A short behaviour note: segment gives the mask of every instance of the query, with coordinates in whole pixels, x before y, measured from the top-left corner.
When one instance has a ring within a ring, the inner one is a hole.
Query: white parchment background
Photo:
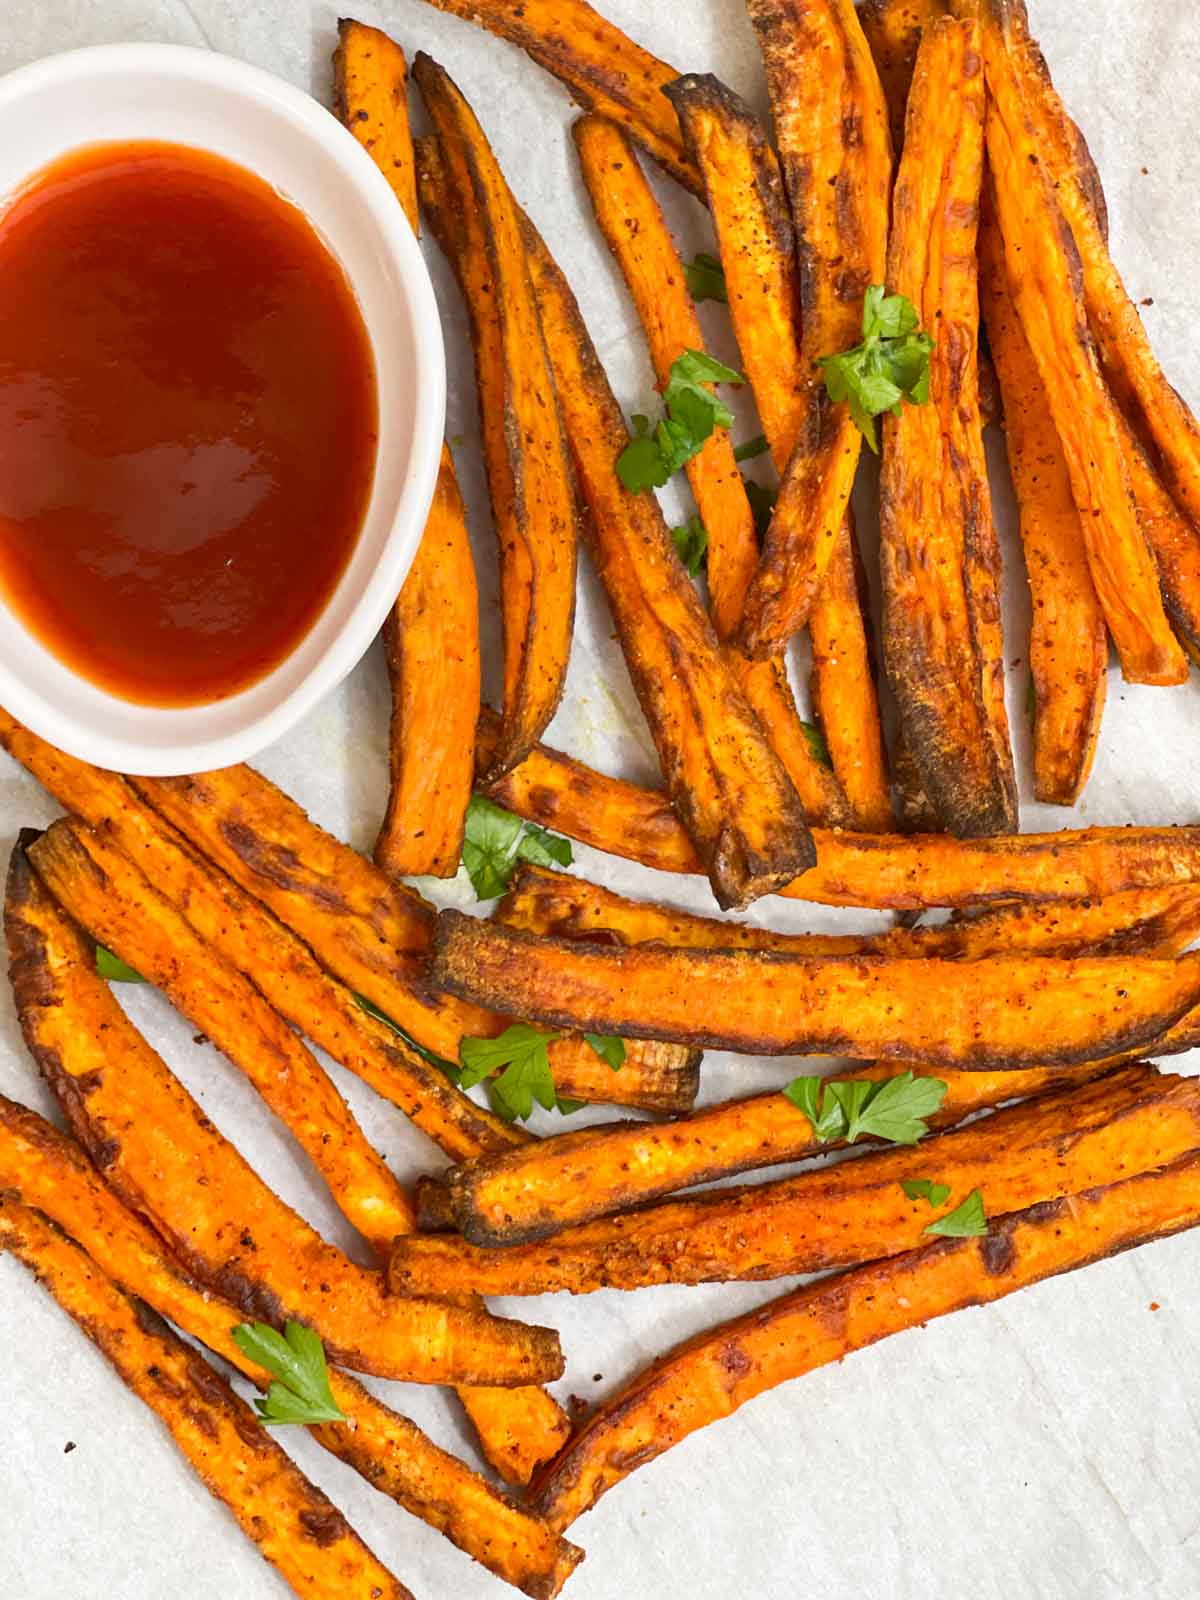
[[[1200,1419],[1193,1393],[1200,1370],[1200,1241],[1187,1235],[893,1340],[763,1398],[633,1476],[573,1530],[589,1556],[567,1591],[575,1599],[863,1596],[865,1600],[1192,1600],[1200,1591]],[[278,1600],[288,1591],[187,1469],[162,1430],[20,1266],[0,1257],[0,1598],[14,1600]],[[1108,190],[1115,250],[1174,382],[1200,404],[1200,234],[1195,203],[1200,9],[1193,0],[1035,0],[1034,22],[1068,102],[1085,126]],[[571,114],[565,94],[517,51],[413,0],[362,5],[361,16],[443,61],[477,107],[509,178],[569,274],[626,409],[650,409],[652,380],[630,310],[587,211],[566,130]],[[337,6],[330,0],[6,0],[0,7],[0,70],[73,46],[137,38],[210,46],[269,68],[327,100]],[[1196,820],[1200,808],[1200,680],[1174,690],[1128,689],[1114,676],[1096,773],[1076,815],[1026,805],[1025,826]],[[507,1303],[508,1310],[561,1328],[570,1366],[559,1392],[600,1398],[669,1343],[780,1292],[785,1285],[675,1288]],[[373,653],[294,735],[262,757],[261,767],[342,836],[367,849],[384,801],[386,698],[381,662]],[[153,993],[129,992],[129,1010],[265,1178],[331,1238],[348,1244],[346,1230],[294,1145],[235,1072]],[[550,740],[612,771],[650,779],[654,762],[595,581],[585,572],[569,688]],[[285,1442],[420,1600],[495,1600],[508,1590],[293,1429]],[[760,69],[739,0],[603,0],[605,10],[644,44],[685,69],[714,70],[759,103]],[[458,298],[433,247],[429,249],[450,346],[450,432],[474,514],[487,610],[494,593],[494,561],[475,446],[475,402]],[[409,1176],[441,1159],[389,1108],[335,1067],[338,1083],[399,1174]],[[1010,701],[1024,768],[1027,628],[1020,561],[1009,540]],[[620,886],[708,910],[707,890],[579,851],[579,870]],[[18,1035],[6,984],[0,984],[0,1090],[50,1110]],[[0,756],[0,846],[6,852],[19,826],[50,821],[56,807]],[[377,1386],[450,1448],[472,1449],[453,1402],[439,1390]],[[705,1099],[786,1081],[794,1064],[709,1058]],[[711,245],[702,209],[665,182],[658,184],[687,251]],[[753,913],[792,927],[837,925],[837,914],[776,903]],[[720,308],[704,308],[715,351],[732,356]]]

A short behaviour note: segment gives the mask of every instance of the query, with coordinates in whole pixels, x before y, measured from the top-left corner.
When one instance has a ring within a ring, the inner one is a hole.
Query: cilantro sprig
[[[900,1180],[900,1184],[906,1196],[913,1201],[924,1199],[932,1209],[936,1209],[945,1203],[950,1197],[952,1191],[948,1185],[923,1178]]]
[[[699,516],[693,515],[686,524],[671,528],[671,535],[677,554],[690,577],[696,578],[705,564],[709,535]]]
[[[810,750],[815,760],[827,768],[832,768],[832,760],[827,740],[823,730],[815,722],[800,720],[800,726]]]
[[[989,1233],[988,1223],[981,1191],[977,1187],[952,1211],[930,1223],[922,1230],[925,1234],[958,1238],[985,1236]]]
[[[907,1071],[892,1078],[880,1080],[862,1079],[836,1080],[805,1076],[794,1079],[782,1091],[809,1119],[816,1139],[821,1143],[840,1141],[853,1145],[862,1136],[871,1136],[899,1144],[914,1144],[928,1132],[927,1119],[939,1109],[948,1089],[945,1081]]]
[[[274,1328],[264,1323],[243,1323],[232,1329],[232,1337],[244,1354],[273,1375],[266,1398],[255,1401],[262,1422],[272,1425],[307,1424],[347,1420],[332,1396],[324,1352],[320,1338],[304,1324],[288,1320],[282,1335]]]
[[[98,943],[95,949],[95,969],[98,977],[111,982],[146,983],[144,977],[111,951]]]
[[[929,334],[919,329],[919,314],[904,295],[887,295],[884,284],[873,284],[866,292],[862,320],[863,342],[848,350],[820,358],[826,389],[833,402],[847,401],[852,418],[873,452],[879,453],[874,418],[888,410],[898,416],[905,401],[918,406],[928,402],[930,395],[930,354],[935,343]]]
[[[717,427],[730,427],[734,416],[707,385],[716,383],[745,384],[744,376],[703,352],[687,349],[673,362],[663,396],[666,415],[651,429],[650,418],[638,413],[631,418],[636,434],[617,459],[616,472],[625,488],[634,493],[664,486],[673,474],[697,454]]]
[[[524,822],[483,795],[472,796],[466,817],[462,861],[479,899],[487,901],[505,893],[519,862],[526,861],[545,867],[572,865],[573,854],[570,842],[534,824]]]
[[[626,1047],[623,1039],[615,1036],[603,1036],[593,1033],[585,1033],[583,1037],[592,1050],[615,1072],[620,1070],[626,1058]]]
[[[695,302],[712,301],[728,304],[728,296],[724,271],[718,258],[708,252],[699,252],[692,261],[684,264],[685,277],[690,295]]]
[[[510,1121],[529,1118],[535,1101],[547,1110],[554,1110],[558,1102],[547,1048],[561,1036],[542,1032],[524,1023],[516,1023],[494,1038],[464,1038],[460,1047],[461,1068],[460,1087],[466,1090],[487,1079],[489,1093],[498,1112]]]

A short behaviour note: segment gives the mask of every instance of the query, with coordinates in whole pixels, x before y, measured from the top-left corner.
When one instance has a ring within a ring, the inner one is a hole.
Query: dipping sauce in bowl
[[[378,405],[371,343],[347,275],[305,216],[262,179],[219,157],[186,146],[139,141],[85,146],[44,169],[0,212],[0,592],[21,621],[65,664],[109,693],[146,706],[185,707],[221,700],[257,682],[285,659],[321,615],[354,549],[371,494],[378,440]]]

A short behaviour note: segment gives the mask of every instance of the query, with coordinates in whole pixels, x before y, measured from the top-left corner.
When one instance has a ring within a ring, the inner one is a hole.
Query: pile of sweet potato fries
[[[723,83],[655,60],[580,0],[431,0],[519,45],[585,108],[573,131],[586,189],[643,327],[668,414],[631,434],[569,285],[497,163],[479,119],[444,68],[420,53],[411,68],[432,132],[410,136],[405,55],[378,29],[344,20],[335,62],[337,112],[452,263],[469,320],[499,565],[504,648],[502,705],[481,708],[478,591],[463,502],[447,446],[423,542],[384,635],[393,700],[390,800],[372,862],[320,830],[291,799],[246,766],[169,780],[116,775],[62,754],[0,711],[0,741],[67,813],[17,844],[8,873],[4,921],[19,1023],[70,1132],[0,1096],[0,1247],[27,1265],[167,1426],[196,1472],[303,1597],[407,1595],[176,1326],[266,1391],[276,1375],[246,1352],[245,1324],[309,1329],[327,1357],[331,1413],[310,1423],[318,1442],[501,1578],[537,1598],[556,1595],[584,1553],[563,1534],[622,1477],[757,1394],[891,1334],[1200,1222],[1200,1083],[1146,1063],[1200,1041],[1200,826],[1021,834],[1004,690],[999,563],[982,440],[989,382],[998,386],[1033,607],[1034,793],[1070,805],[1085,785],[1098,737],[1110,639],[1131,682],[1177,684],[1200,651],[1200,429],[1161,371],[1109,253],[1103,190],[1014,0],[746,0],[766,67],[775,141]],[[481,803],[665,873],[705,874],[722,910],[774,893],[823,905],[955,913],[950,921],[867,935],[782,933],[632,900],[532,857],[516,870],[490,919],[437,911],[401,879],[458,871],[469,809]],[[480,1297],[783,1277],[831,1273],[671,1351],[576,1424],[541,1386],[564,1370],[556,1333],[491,1314]],[[251,1081],[376,1257],[369,1270],[327,1243],[267,1187],[133,1026],[106,978],[151,982]],[[570,653],[579,537],[599,576],[663,773],[660,791],[604,776],[539,742],[558,705]],[[726,303],[780,489],[761,530],[713,389],[728,371],[706,356],[689,279],[635,146],[710,208],[716,252],[704,265]],[[850,493],[870,419],[824,373],[891,317],[928,368],[880,413],[882,661],[900,716],[888,761]],[[463,1069],[515,1034],[541,1103],[610,1102],[670,1115],[534,1137],[496,1097],[490,1111],[463,1092]],[[363,1080],[431,1139],[450,1164],[406,1190],[377,1153],[306,1040]],[[702,1049],[850,1058],[838,1076],[694,1110]],[[455,1387],[503,1491],[370,1394],[351,1373]],[[685,470],[707,546],[707,608],[651,490],[617,468],[637,441]],[[814,726],[801,719],[782,651],[805,626],[812,644]],[[802,1160],[797,1175],[679,1196],[698,1185]],[[863,1138],[867,1154],[811,1163]],[[699,411],[708,435],[676,448]]]

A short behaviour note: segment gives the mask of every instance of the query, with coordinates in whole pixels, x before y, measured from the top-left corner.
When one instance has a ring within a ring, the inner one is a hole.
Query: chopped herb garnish
[[[323,1423],[347,1420],[332,1396],[322,1341],[313,1331],[301,1323],[288,1320],[282,1335],[274,1328],[264,1323],[243,1323],[232,1329],[232,1337],[244,1354],[271,1373],[273,1378],[265,1398],[255,1401],[261,1420],[271,1425]]]
[[[671,528],[671,536],[680,559],[690,577],[696,578],[704,566],[708,544],[708,533],[698,515],[693,515],[686,524]]]
[[[101,978],[111,982],[140,983],[146,982],[142,975],[103,945],[97,944],[95,952],[95,967],[97,975]]]
[[[482,795],[475,794],[467,810],[462,860],[479,900],[493,899],[506,892],[518,862],[524,860],[543,867],[570,866],[574,857],[570,842],[534,824],[526,823]]]
[[[981,1192],[977,1187],[952,1211],[926,1226],[923,1233],[951,1237],[968,1237],[983,1236],[988,1233],[988,1225]]]
[[[770,447],[765,435],[761,434],[735,447],[733,453],[735,461],[739,463],[756,458],[766,453]]]
[[[464,1038],[460,1047],[462,1067],[460,1086],[466,1089],[486,1080],[489,1096],[500,1115],[510,1121],[529,1118],[535,1100],[547,1110],[554,1110],[558,1104],[547,1048],[561,1036],[541,1032],[522,1022],[511,1026],[496,1038]]]
[[[355,993],[354,998],[356,1003],[363,1011],[398,1035],[403,1042],[421,1058],[441,1071],[457,1085],[461,1076],[461,1068],[455,1063],[439,1055],[422,1045],[365,996]]]
[[[603,1036],[593,1033],[584,1033],[584,1039],[597,1055],[614,1071],[619,1071],[623,1065],[626,1057],[626,1047],[623,1039],[615,1036]]]
[[[786,1086],[783,1092],[808,1117],[818,1142],[842,1141],[852,1144],[861,1136],[872,1136],[899,1144],[914,1144],[928,1132],[927,1118],[939,1110],[948,1088],[945,1081],[907,1071],[889,1079],[838,1080],[799,1076]]]
[[[685,263],[684,268],[688,288],[694,302],[713,301],[728,303],[728,297],[724,272],[719,259],[709,253],[701,252],[691,262]]]
[[[851,349],[821,358],[826,388],[833,402],[848,401],[851,416],[873,452],[879,453],[874,418],[888,410],[898,416],[905,401],[918,406],[929,401],[931,335],[919,330],[919,314],[910,301],[902,295],[887,295],[884,285],[874,284],[866,292],[862,322],[863,342]]]
[[[815,759],[826,767],[832,768],[832,762],[827,741],[822,729],[816,723],[801,720],[800,725],[811,752]]]
[[[688,349],[674,361],[663,395],[666,414],[651,430],[650,419],[641,413],[630,417],[636,434],[617,459],[616,471],[623,485],[633,493],[664,486],[673,474],[698,453],[717,426],[729,427],[733,420],[732,413],[706,385],[720,382],[741,385],[746,381],[742,375],[704,353]]]
[[[911,1200],[925,1199],[930,1207],[935,1209],[944,1204],[950,1197],[951,1191],[950,1186],[927,1179],[901,1179],[901,1186],[906,1196]]]

